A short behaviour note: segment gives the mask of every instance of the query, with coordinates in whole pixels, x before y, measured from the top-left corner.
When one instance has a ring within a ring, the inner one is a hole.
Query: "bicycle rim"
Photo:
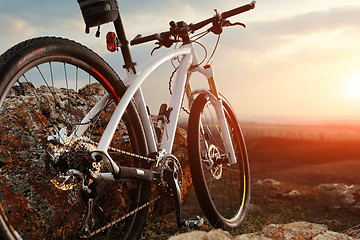
[[[90,231],[95,230],[120,217],[145,202],[149,194],[144,185],[137,182],[110,182],[92,179],[89,173],[92,162],[90,154],[96,147],[122,93],[114,80],[105,78],[107,66],[95,54],[78,44],[63,39],[49,38],[47,39],[33,39],[26,45],[38,53],[24,54],[25,50],[15,46],[14,56],[8,60],[5,53],[1,62],[19,64],[19,69],[15,71],[1,69],[5,76],[1,81],[2,89],[0,119],[0,190],[2,213],[8,223],[23,239],[76,239],[79,226],[82,220],[87,199],[81,186],[85,183],[93,187],[94,207],[87,222]],[[123,116],[110,147],[131,152],[144,153],[142,136],[137,132],[139,121],[132,122],[137,117],[134,109],[130,109]],[[135,215],[105,231],[92,239],[132,238],[140,234],[134,225],[143,225],[144,219]],[[88,130],[81,136],[76,136],[69,141],[67,139],[94,105],[108,92],[111,97],[100,113],[90,117]],[[140,166],[139,161],[116,152],[108,152],[119,165]],[[65,182],[69,169],[77,170],[85,176],[85,180],[73,175]],[[99,169],[100,172],[110,172],[109,167],[104,166]],[[23,62],[23,55],[29,56],[27,61]],[[85,62],[87,57],[94,65]]]
[[[227,102],[223,99],[224,110],[237,160],[236,164],[231,165],[226,157],[225,150],[214,106],[205,95],[199,95],[192,108],[192,114],[190,114],[189,131],[189,150],[192,175],[196,193],[202,208],[209,221],[216,227],[231,228],[235,228],[243,222],[247,214],[250,192],[248,161],[245,146],[240,129],[233,112]]]

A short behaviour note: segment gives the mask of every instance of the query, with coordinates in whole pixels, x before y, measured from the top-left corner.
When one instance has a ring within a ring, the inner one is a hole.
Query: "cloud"
[[[39,28],[35,27],[30,23],[18,17],[6,14],[1,14],[0,17],[1,28],[0,49],[0,54],[13,45],[21,41],[29,38],[39,34]]]
[[[352,47],[354,43],[349,43],[347,47],[344,41],[348,41],[350,33],[355,37],[359,37],[359,31],[358,31],[360,19],[360,6],[348,6],[346,7],[333,8],[326,11],[315,11],[290,17],[275,20],[257,21],[246,22],[247,28],[243,30],[239,28],[225,29],[222,38],[221,44],[228,50],[233,49],[235,45],[237,50],[242,53],[256,52],[262,54],[270,52],[281,51],[287,48],[301,45],[305,42],[318,45],[321,48],[325,46],[330,47],[342,45],[346,48]],[[316,38],[318,41],[316,44]],[[342,35],[347,34],[347,36]]]
[[[273,21],[255,23],[254,25],[255,29],[263,34],[271,35],[286,36],[296,36],[305,34],[309,34],[314,32],[327,31],[333,31],[340,28],[354,27],[358,28],[360,20],[360,6],[351,6],[346,7],[334,8],[327,11],[322,11],[312,12],[290,18]]]
[[[30,23],[26,21],[15,16],[10,15],[6,14],[1,14],[0,17],[1,27],[1,31],[2,39],[23,38],[25,38],[35,34],[39,32],[38,31],[36,27],[35,27]]]

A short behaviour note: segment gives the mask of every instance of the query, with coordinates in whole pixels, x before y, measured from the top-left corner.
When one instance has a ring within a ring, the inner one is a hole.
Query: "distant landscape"
[[[349,184],[360,184],[360,124],[346,124],[332,123],[317,125],[283,125],[244,123],[242,126],[247,145],[251,168],[251,173],[253,178],[273,178],[278,180],[309,185],[314,185],[326,182],[341,182]]]
[[[285,123],[272,124],[252,122],[245,122],[241,123],[241,126],[246,139],[250,138],[254,138],[271,137],[285,139],[312,140],[360,140],[360,121],[357,123],[347,123],[343,124],[338,122],[334,122],[311,124],[297,124]]]

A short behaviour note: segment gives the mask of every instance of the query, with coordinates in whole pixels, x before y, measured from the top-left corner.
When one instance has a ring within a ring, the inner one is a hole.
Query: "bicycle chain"
[[[115,220],[100,228],[92,232],[87,236],[88,238],[100,233],[106,230],[129,217],[135,214],[139,211],[143,209],[148,206],[154,202],[158,200],[163,196],[161,195],[138,207],[130,212]]]
[[[134,153],[129,152],[119,149],[111,147],[108,148],[108,149],[122,154],[125,155],[137,158],[143,160],[145,160],[149,162],[156,162],[156,159],[144,156]],[[98,145],[98,143],[86,137],[81,137],[82,139],[83,140],[88,142],[96,146]]]
[[[87,238],[89,238],[106,230],[129,217],[135,214],[139,211],[145,208],[156,201],[163,197],[163,195],[160,195],[136,208],[128,213],[127,213],[121,217],[94,231],[90,232],[87,236]],[[121,153],[122,154],[133,157],[150,162],[156,162],[156,159],[144,156],[134,153],[129,152],[119,149],[111,147],[109,147],[110,150]],[[83,141],[85,141],[96,146],[99,144],[95,142],[90,139],[85,137],[81,137]]]

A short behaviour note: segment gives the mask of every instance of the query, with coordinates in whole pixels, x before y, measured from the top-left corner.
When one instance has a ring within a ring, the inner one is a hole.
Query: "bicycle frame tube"
[[[165,150],[167,153],[171,153],[177,125],[180,111],[183,100],[185,89],[185,85],[187,80],[187,76],[188,70],[192,61],[193,56],[189,54],[184,56],[179,66],[174,85],[173,86],[173,94],[171,98],[170,104],[169,106],[171,110],[169,118],[169,123],[165,123],[168,131],[168,135],[164,134],[163,135],[160,148]]]
[[[76,137],[80,136],[84,135],[83,134],[87,129],[91,122],[93,118],[97,116],[108,102],[111,101],[111,95],[109,94],[105,94],[100,100],[91,110],[84,118],[81,122],[81,124],[77,126],[74,132],[70,135],[69,140],[70,141],[74,140]]]
[[[186,80],[186,73],[191,62],[191,52],[192,50],[188,45],[181,48],[173,50],[154,59],[139,70],[138,73],[131,77],[134,80],[128,81],[129,85],[128,88],[121,99],[114,112],[101,138],[97,148],[94,152],[93,158],[99,155],[105,155],[105,158],[109,160],[114,169],[115,173],[117,173],[118,169],[113,161],[107,153],[109,147],[118,125],[128,105],[133,98],[135,99],[137,107],[139,108],[141,120],[145,128],[145,132],[150,152],[157,152],[157,147],[155,138],[149,118],[146,109],[146,105],[143,96],[142,97],[141,85],[151,72],[152,72],[163,63],[175,57],[184,55],[180,65],[182,66],[180,71],[182,75],[185,75],[183,78],[179,77],[183,82],[184,87]],[[181,101],[177,104],[181,105]],[[175,129],[170,131],[175,131]]]

